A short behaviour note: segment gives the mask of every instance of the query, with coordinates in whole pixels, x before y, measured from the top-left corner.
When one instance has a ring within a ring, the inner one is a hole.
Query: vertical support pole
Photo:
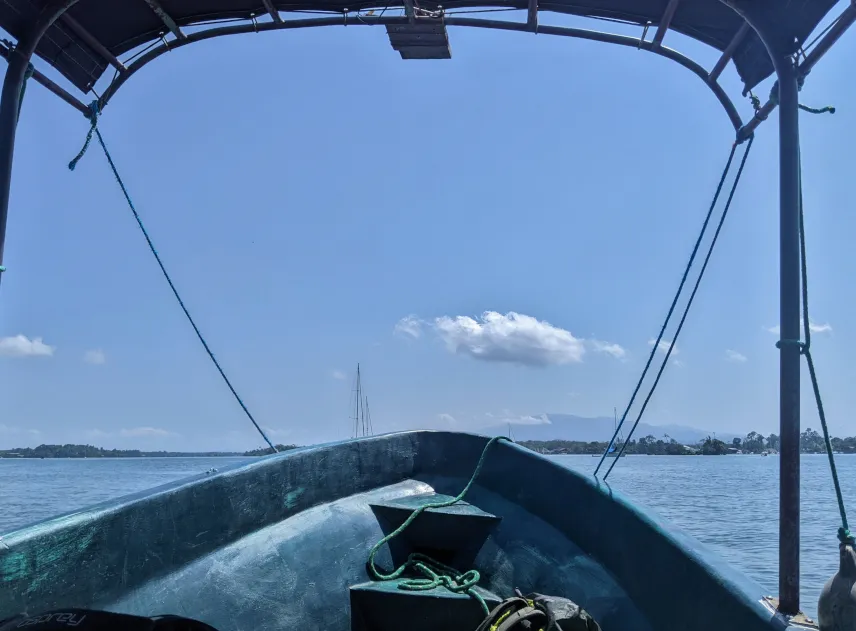
[[[800,168],[798,96],[797,73],[793,59],[789,56],[776,64],[779,89],[780,249],[780,328],[782,340],[799,340],[801,336],[801,280],[799,227],[800,197]],[[794,615],[799,612],[800,516],[800,348],[794,344],[780,344],[780,460],[779,609],[783,614]]]
[[[67,9],[75,4],[78,0],[53,0],[41,9],[24,35],[19,40],[14,49],[9,52],[7,59],[8,65],[0,94],[0,267],[2,267],[7,223],[15,138],[21,92],[27,67],[39,41],[48,29]]]
[[[14,50],[9,53],[8,65],[0,95],[0,265],[2,267],[6,232],[15,137],[18,118],[19,102],[29,58]],[[2,281],[2,273],[0,273],[0,281]]]
[[[795,57],[796,39],[791,33],[783,32],[781,23],[777,23],[777,5],[773,2],[758,2],[754,0],[724,0],[737,11],[756,32],[766,48],[777,75],[779,96],[779,177],[780,339],[792,342],[780,344],[780,396],[779,403],[780,437],[779,574],[779,611],[789,616],[799,613],[800,563],[800,347],[793,342],[801,339],[801,264],[799,216],[800,212],[800,153],[799,142],[798,73]]]

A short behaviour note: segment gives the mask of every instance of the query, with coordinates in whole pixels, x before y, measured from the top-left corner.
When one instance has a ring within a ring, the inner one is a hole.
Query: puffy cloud
[[[98,348],[94,350],[90,350],[85,352],[83,358],[84,362],[95,365],[101,365],[106,363],[106,356],[104,352]]]
[[[395,334],[416,339],[422,336],[422,321],[414,315],[410,314],[397,322],[394,328],[394,334]]]
[[[340,380],[345,380],[347,377],[345,373],[342,371],[337,369],[332,371],[331,375],[333,379]]]
[[[736,351],[729,349],[725,350],[725,357],[727,361],[739,363],[745,363],[748,359],[746,356]]]
[[[434,327],[451,352],[465,354],[482,361],[504,362],[535,366],[557,365],[580,362],[585,352],[584,342],[565,330],[531,316],[510,312],[505,315],[489,310],[477,319],[468,316],[440,317],[435,320]]]
[[[42,337],[37,337],[31,339],[21,334],[11,337],[0,338],[0,356],[16,358],[44,356],[53,356],[55,348],[44,343]]]

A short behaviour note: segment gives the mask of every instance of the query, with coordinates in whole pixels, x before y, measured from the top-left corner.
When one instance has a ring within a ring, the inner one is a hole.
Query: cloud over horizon
[[[421,337],[423,325],[431,327],[451,353],[466,355],[478,360],[490,362],[511,363],[533,367],[542,367],[582,362],[587,349],[619,358],[625,357],[625,350],[617,344],[595,340],[587,340],[575,337],[571,332],[531,316],[511,311],[503,315],[494,311],[487,311],[477,317],[465,316],[440,316],[430,323],[420,320],[414,315],[405,316],[395,325],[394,333],[415,338]]]
[[[41,337],[30,338],[20,333],[19,335],[10,337],[0,338],[0,356],[13,358],[34,357],[40,356],[45,357],[54,356],[55,348],[44,343]]]

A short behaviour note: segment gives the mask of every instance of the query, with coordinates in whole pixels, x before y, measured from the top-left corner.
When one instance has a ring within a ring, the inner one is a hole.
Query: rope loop
[[[846,545],[852,546],[856,545],[856,540],[849,530],[849,529],[843,527],[839,527],[838,532],[838,538],[841,544]]]

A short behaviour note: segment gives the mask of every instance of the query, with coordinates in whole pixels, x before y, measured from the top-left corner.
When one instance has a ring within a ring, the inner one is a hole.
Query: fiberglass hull
[[[481,614],[475,600],[443,591],[405,592],[392,583],[371,584],[365,565],[372,545],[398,525],[412,507],[439,494],[457,496],[471,475],[487,439],[467,434],[420,431],[400,433],[296,450],[203,475],[61,517],[6,535],[0,542],[0,618],[66,607],[84,607],[147,615],[172,613],[200,619],[222,631],[270,631],[305,627],[327,631],[397,629],[468,629]],[[414,549],[429,549],[460,570],[478,568],[487,602],[511,596],[515,588],[570,598],[588,610],[605,631],[763,630],[783,628],[787,625],[764,604],[762,588],[725,565],[690,538],[668,531],[657,519],[640,511],[598,480],[570,471],[516,444],[495,443],[464,505],[421,515],[410,530],[378,554],[378,565],[388,569]]]

